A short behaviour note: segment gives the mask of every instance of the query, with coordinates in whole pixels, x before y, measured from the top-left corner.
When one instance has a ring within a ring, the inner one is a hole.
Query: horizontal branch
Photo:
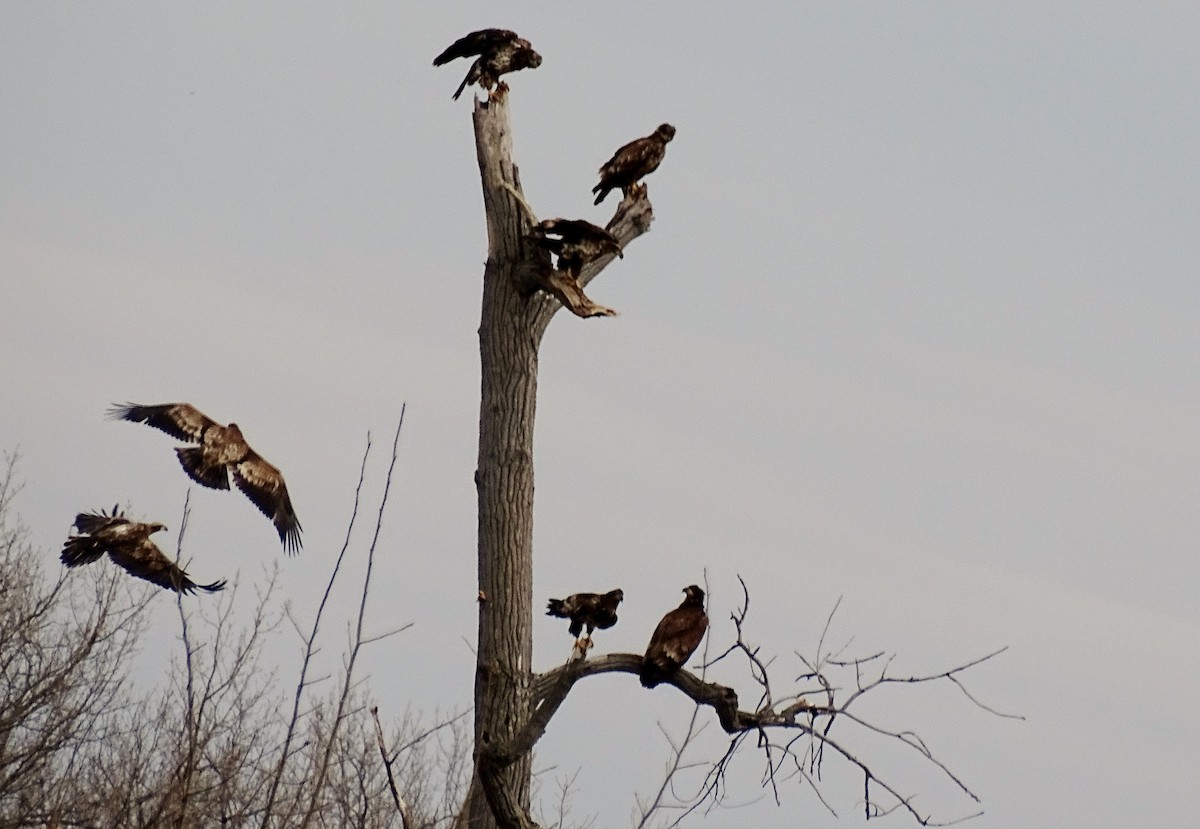
[[[796,715],[802,711],[812,714],[830,713],[825,708],[813,706],[802,700],[777,711],[766,709],[756,712],[740,711],[738,696],[734,689],[715,683],[705,682],[690,671],[680,670],[661,681],[677,688],[699,705],[711,707],[715,712],[723,729],[730,734],[771,726],[809,728],[807,724],[796,722]],[[534,724],[544,705],[552,702],[557,709],[575,682],[588,676],[617,672],[639,675],[644,657],[637,654],[614,653],[591,659],[570,662],[535,677],[533,690],[536,709],[530,725]],[[533,746],[531,742],[524,750]]]

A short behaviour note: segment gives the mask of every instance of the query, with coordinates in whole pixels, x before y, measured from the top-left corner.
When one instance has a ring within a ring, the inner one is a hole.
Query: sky
[[[194,579],[238,578],[244,610],[273,565],[296,615],[311,614],[344,535],[368,433],[367,512],[377,509],[393,430],[406,404],[397,472],[379,544],[368,628],[413,627],[370,648],[363,660],[383,714],[469,707],[475,611],[474,473],[479,379],[476,334],[486,239],[468,99],[450,100],[467,63],[433,69],[431,58],[465,32],[494,25],[517,30],[544,56],[542,67],[510,77],[514,150],[527,200],[538,214],[606,222],[616,204],[590,205],[596,169],[617,147],[668,120],[679,132],[648,184],[656,223],[588,288],[592,299],[622,312],[616,319],[555,318],[542,345],[536,442],[535,597],[623,587],[620,624],[597,638],[597,652],[638,650],[685,585],[708,579],[713,653],[729,646],[741,575],[753,596],[748,630],[787,689],[838,604],[826,638],[851,655],[892,654],[895,675],[935,673],[1006,646],[1009,650],[964,677],[980,702],[1025,720],[992,717],[952,688],[888,687],[868,710],[880,725],[917,731],[983,801],[976,807],[912,758],[863,742],[897,786],[942,821],[983,809],[974,827],[1188,825],[1197,811],[1200,482],[1200,235],[1200,7],[1181,3],[612,3],[0,4],[0,449],[22,453],[20,513],[51,565],[76,511],[121,503],[176,530],[188,486],[162,433],[103,417],[111,403],[189,401],[220,422],[238,421],[257,451],[283,470],[304,530],[304,552],[287,560],[269,523],[240,495],[193,489],[186,551]],[[630,675],[609,675],[577,686],[537,750],[545,783],[580,770],[572,817],[627,826],[635,791],[649,792],[669,753],[660,727],[678,735],[693,707],[670,686],[644,692]],[[825,795],[839,818],[793,780],[776,803],[760,789],[761,758],[750,747],[731,779],[730,804],[688,823],[716,827],[841,826],[861,821],[861,779],[843,763],[827,765]],[[535,668],[558,665],[571,650],[563,624],[535,616]],[[755,698],[745,666],[723,662],[711,675]],[[696,756],[718,758],[727,743],[711,717]],[[355,585],[336,591],[334,632],[353,614]],[[370,527],[358,527],[350,555],[360,574]],[[287,631],[272,646],[285,665],[299,647]],[[169,632],[176,606],[166,595],[153,612]],[[162,670],[168,657],[151,647],[143,671]]]

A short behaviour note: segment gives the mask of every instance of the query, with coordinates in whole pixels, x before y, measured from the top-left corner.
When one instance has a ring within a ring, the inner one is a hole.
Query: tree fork
[[[522,194],[517,167],[513,161],[507,92],[503,87],[486,100],[476,100],[473,119],[488,233],[488,258],[485,266],[480,329],[481,388],[478,460],[477,464],[479,621],[475,691],[475,780],[463,811],[469,827],[481,829],[535,826],[529,817],[531,766],[530,752],[504,764],[481,762],[491,746],[511,745],[533,711],[532,624],[533,435],[536,406],[538,347],[552,316],[564,303],[579,316],[598,315],[581,290],[614,258],[609,256],[587,264],[578,281],[578,293],[557,291],[548,279],[548,256],[525,237],[536,218]],[[608,226],[623,248],[649,229],[653,211],[644,190],[622,201]]]

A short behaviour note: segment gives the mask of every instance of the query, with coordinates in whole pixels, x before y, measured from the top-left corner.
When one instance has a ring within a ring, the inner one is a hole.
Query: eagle
[[[659,623],[652,636],[644,656],[640,672],[641,685],[652,688],[676,673],[695,651],[702,640],[708,627],[708,618],[704,609],[704,591],[695,584],[684,588],[685,599],[677,608],[668,612]]]
[[[61,554],[61,561],[70,568],[93,563],[106,553],[112,561],[130,574],[163,588],[192,595],[197,589],[211,593],[223,590],[227,582],[223,580],[207,584],[197,584],[150,540],[150,536],[167,528],[163,523],[146,523],[131,521],[114,506],[111,516],[101,512],[78,513],[73,525],[79,534],[68,536]]]
[[[201,445],[193,447],[177,447],[175,451],[186,474],[200,485],[215,489],[228,490],[230,475],[238,488],[272,521],[287,552],[294,555],[302,545],[300,538],[301,526],[294,511],[282,473],[250,447],[237,424],[221,425],[187,403],[144,405],[128,403],[111,407],[109,418],[145,423],[181,440]]]
[[[623,599],[623,590],[615,589],[603,594],[593,593],[577,593],[569,595],[566,599],[550,599],[548,603],[547,615],[571,620],[569,631],[572,636],[576,637],[576,648],[586,651],[591,644],[591,635],[595,629],[609,629],[617,623],[617,608]],[[579,636],[586,625],[588,636],[581,640]]]
[[[664,122],[651,135],[637,139],[621,147],[599,170],[600,181],[591,191],[596,194],[594,204],[599,205],[612,189],[620,188],[624,196],[629,196],[636,188],[639,181],[657,169],[665,157],[666,144],[673,139],[677,129],[670,124]]]
[[[619,241],[608,230],[581,219],[572,220],[558,218],[544,220],[532,227],[528,235],[535,243],[558,257],[558,268],[577,280],[584,265],[602,256],[610,254],[623,258],[623,253]]]
[[[532,47],[529,41],[508,30],[491,28],[473,32],[457,40],[434,59],[433,66],[440,66],[458,58],[477,56],[464,79],[454,94],[453,99],[457,100],[468,84],[475,83],[489,92],[500,83],[500,75],[528,68],[538,68],[543,59]]]

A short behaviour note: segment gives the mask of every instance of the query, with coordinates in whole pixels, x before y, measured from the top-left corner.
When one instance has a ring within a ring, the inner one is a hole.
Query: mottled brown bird
[[[541,247],[558,256],[557,268],[577,279],[584,265],[605,255],[614,255],[623,258],[623,253],[619,241],[607,230],[584,220],[572,220],[557,218],[543,220],[529,231],[529,238]]]
[[[500,76],[526,68],[538,68],[543,59],[532,47],[529,41],[519,37],[513,31],[501,29],[485,29],[471,33],[456,41],[434,59],[433,66],[440,66],[459,58],[477,57],[453,96],[456,101],[469,84],[476,83],[491,95],[491,90],[500,83]]]
[[[78,513],[73,525],[79,534],[68,536],[61,554],[62,563],[71,568],[93,563],[106,553],[113,562],[132,575],[169,590],[191,594],[197,589],[212,593],[222,590],[226,584],[224,580],[206,584],[195,583],[149,539],[152,534],[166,529],[165,524],[135,522],[128,519],[115,506],[112,514],[96,513]]]
[[[603,594],[593,593],[575,593],[564,599],[550,599],[548,603],[547,615],[570,619],[569,633],[576,638],[576,647],[585,650],[590,647],[592,634],[595,629],[609,629],[617,623],[617,608],[623,599],[623,591],[619,588]],[[586,625],[588,635],[581,640],[580,635]]]
[[[596,194],[594,204],[599,205],[611,190],[620,188],[625,196],[630,195],[636,188],[639,181],[657,169],[665,157],[666,144],[674,138],[676,128],[664,122],[651,135],[637,139],[621,147],[599,170],[600,181],[591,191]]]
[[[287,552],[294,555],[302,545],[300,538],[301,526],[294,511],[282,473],[250,447],[236,423],[221,425],[186,402],[156,405],[127,404],[114,406],[109,413],[110,418],[144,423],[161,430],[178,439],[199,444],[195,447],[177,447],[175,451],[184,470],[194,481],[208,488],[228,490],[230,475],[238,488],[272,521]]]
[[[704,609],[704,591],[696,585],[691,585],[684,589],[685,599],[679,606],[665,615],[656,628],[645,653],[640,673],[641,685],[651,689],[678,671],[696,650],[703,638],[708,626],[708,618]]]

